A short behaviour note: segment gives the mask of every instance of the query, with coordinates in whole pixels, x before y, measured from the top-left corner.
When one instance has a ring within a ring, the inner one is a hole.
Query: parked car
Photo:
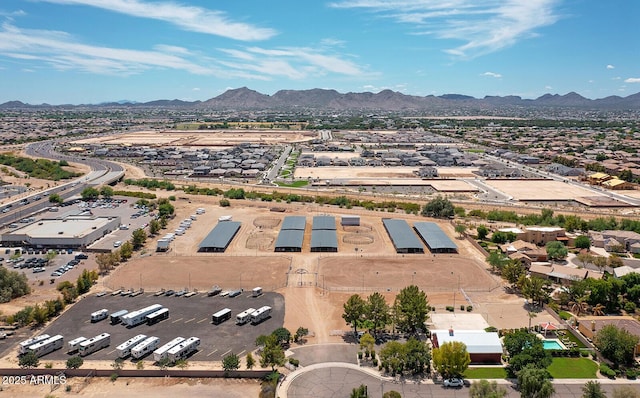
[[[445,379],[443,383],[444,387],[454,388],[458,388],[463,387],[464,384],[462,380],[458,378],[452,378],[448,379]]]
[[[174,294],[175,293],[174,290],[169,290],[165,291],[164,295],[166,296],[170,296]]]

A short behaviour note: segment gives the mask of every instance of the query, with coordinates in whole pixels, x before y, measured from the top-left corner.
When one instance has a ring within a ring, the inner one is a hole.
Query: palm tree
[[[606,308],[605,306],[600,303],[597,303],[592,309],[592,314],[595,316],[603,316],[605,315],[603,310]]]
[[[574,300],[576,301],[573,301],[569,302],[570,310],[574,314],[579,317],[583,312],[587,312],[589,308],[588,304],[585,300],[587,299],[583,296],[584,297],[579,297]]]
[[[528,312],[529,322],[529,332],[531,329],[531,323],[533,318],[537,317],[537,314],[535,312],[531,311]]]

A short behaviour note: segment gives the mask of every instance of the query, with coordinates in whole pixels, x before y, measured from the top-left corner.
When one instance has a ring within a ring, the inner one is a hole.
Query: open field
[[[303,131],[243,130],[226,130],[204,131],[199,130],[187,131],[180,131],[173,130],[160,132],[154,131],[143,131],[76,140],[71,145],[89,144],[139,145],[160,146],[233,146],[243,143],[250,142],[264,144],[283,144],[304,141],[315,137],[316,133]]]
[[[294,174],[294,178],[316,178],[322,180],[332,179],[349,180],[356,180],[366,178],[377,178],[381,179],[388,178],[400,178],[417,179],[414,172],[418,170],[418,166],[412,167],[405,166],[391,167],[375,167],[371,166],[353,167],[328,166],[326,167],[296,167]],[[477,168],[438,167],[438,172],[440,177],[475,177],[472,171],[477,171]],[[390,181],[381,181],[382,184],[388,184]]]
[[[551,201],[567,201],[586,196],[598,196],[594,192],[578,187],[557,181],[543,180],[516,180],[510,179],[508,180],[485,180],[486,184],[520,201],[536,201],[540,200]]]

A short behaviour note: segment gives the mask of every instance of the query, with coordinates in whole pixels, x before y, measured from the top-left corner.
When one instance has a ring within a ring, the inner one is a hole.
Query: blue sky
[[[282,89],[326,88],[344,92],[376,92],[387,89],[414,95],[457,93],[481,97],[488,95],[517,95],[532,99],[546,93],[564,94],[573,91],[591,99],[614,95],[626,96],[640,91],[640,0],[268,0],[1,0],[0,5],[0,103],[16,99],[33,104],[95,103],[120,100],[146,101],[160,99],[207,100],[229,89],[245,86],[268,95]]]

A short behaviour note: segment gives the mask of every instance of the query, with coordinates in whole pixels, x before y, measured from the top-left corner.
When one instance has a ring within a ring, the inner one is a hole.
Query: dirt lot
[[[488,185],[495,188],[504,193],[514,197],[514,199],[522,201],[551,200],[563,201],[572,200],[579,197],[590,196],[596,196],[593,192],[579,187],[569,186],[565,183],[557,181],[541,180],[485,180],[484,182]]]
[[[418,170],[418,167],[376,167],[365,166],[361,167],[297,167],[294,174],[295,178],[319,178],[320,180],[333,179],[351,179],[356,180],[359,178],[387,178],[391,177],[398,178],[416,178],[414,172]],[[477,171],[477,168],[438,168],[438,172],[440,176],[459,177],[474,177],[473,171]],[[384,185],[386,181],[382,180],[379,185]]]

